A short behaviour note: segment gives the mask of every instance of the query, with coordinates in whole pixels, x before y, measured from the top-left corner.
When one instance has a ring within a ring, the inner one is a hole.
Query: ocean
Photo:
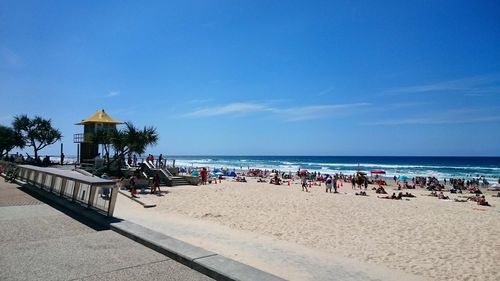
[[[238,169],[265,169],[270,170],[275,169],[286,172],[296,172],[299,168],[329,174],[335,173],[352,174],[359,170],[370,174],[370,170],[381,169],[387,172],[385,176],[389,177],[405,175],[409,177],[420,176],[433,176],[439,179],[450,178],[461,178],[486,177],[491,183],[497,182],[500,175],[500,157],[384,157],[362,156],[167,156],[168,160],[176,159],[176,166],[183,167],[201,167]]]

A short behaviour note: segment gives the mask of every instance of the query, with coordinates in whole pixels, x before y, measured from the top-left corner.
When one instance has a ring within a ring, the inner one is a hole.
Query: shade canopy
[[[94,123],[111,124],[116,124],[114,125],[123,124],[123,122],[118,121],[109,116],[102,108],[101,110],[99,110],[91,116],[85,119],[78,123],[75,124],[78,125],[82,125]]]
[[[372,170],[371,173],[374,174],[385,174],[387,173],[383,170],[377,169],[376,170]]]

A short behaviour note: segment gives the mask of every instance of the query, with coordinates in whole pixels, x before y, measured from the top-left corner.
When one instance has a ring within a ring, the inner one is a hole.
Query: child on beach
[[[304,188],[306,192],[308,192],[307,183],[307,178],[305,174],[303,174],[301,175],[302,191],[304,191]]]

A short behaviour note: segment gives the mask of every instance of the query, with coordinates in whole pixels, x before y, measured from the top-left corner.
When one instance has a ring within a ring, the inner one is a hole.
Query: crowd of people
[[[50,156],[46,155],[43,159],[39,156],[35,157],[33,157],[26,153],[26,157],[19,153],[15,153],[17,154],[6,155],[2,160],[8,162],[19,164],[25,164],[46,167],[55,164],[51,162]],[[62,154],[61,159],[64,159],[64,154]]]
[[[209,169],[206,166],[201,168],[181,168],[181,170],[189,175],[200,177],[200,185],[206,185],[212,183],[219,183],[227,176],[232,177],[235,182],[247,183],[247,177],[257,178],[257,182],[275,185],[286,185],[290,186],[298,182],[302,191],[309,192],[311,187],[324,185],[324,189],[325,193],[339,193],[339,189],[346,184],[350,184],[353,190],[360,190],[354,195],[363,196],[369,196],[367,192],[370,184],[377,195],[383,195],[377,197],[383,199],[401,200],[404,198],[412,198],[416,196],[408,192],[403,193],[401,190],[416,189],[417,187],[424,188],[432,192],[430,195],[442,200],[450,200],[449,196],[444,195],[443,191],[448,191],[452,194],[460,193],[468,191],[477,195],[466,201],[473,200],[483,206],[490,206],[485,197],[478,196],[482,193],[479,188],[482,182],[483,186],[488,183],[484,178],[462,179],[454,179],[454,178],[439,180],[435,177],[420,177],[406,178],[394,177],[395,187],[399,191],[397,195],[394,191],[391,196],[385,195],[388,193],[385,187],[388,187],[386,179],[378,176],[372,177],[368,177],[365,173],[359,172],[351,175],[347,175],[340,173],[332,174],[328,174],[315,171],[310,173],[306,170],[300,169],[293,173],[289,171],[286,172],[274,169],[269,170],[263,169],[250,169],[236,173],[235,169],[231,170],[221,168]],[[159,189],[159,177],[152,181],[152,187],[151,192],[154,193]],[[161,154],[157,162],[157,166],[162,167],[164,159]],[[150,162],[154,163],[155,158],[151,154],[145,159]],[[142,173],[139,167],[136,178],[140,177]],[[135,159],[129,157],[129,161],[135,162]]]

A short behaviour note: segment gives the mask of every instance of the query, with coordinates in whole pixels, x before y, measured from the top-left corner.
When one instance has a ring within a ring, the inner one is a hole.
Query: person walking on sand
[[[161,192],[159,188],[160,180],[159,174],[157,173],[156,172],[153,178],[152,185],[151,194],[155,194],[158,188],[158,192],[160,196]]]
[[[325,184],[326,188],[325,192],[330,193],[332,192],[332,177],[330,176],[326,179]]]
[[[135,198],[139,198],[136,196],[137,192],[136,189],[135,176],[132,176],[129,181],[130,186],[131,196]]]
[[[305,174],[303,174],[301,175],[302,191],[304,191],[304,188],[306,192],[308,192],[307,183],[307,178]]]
[[[207,169],[204,167],[203,167],[200,173],[201,178],[202,180],[202,184],[205,185],[207,184]]]

